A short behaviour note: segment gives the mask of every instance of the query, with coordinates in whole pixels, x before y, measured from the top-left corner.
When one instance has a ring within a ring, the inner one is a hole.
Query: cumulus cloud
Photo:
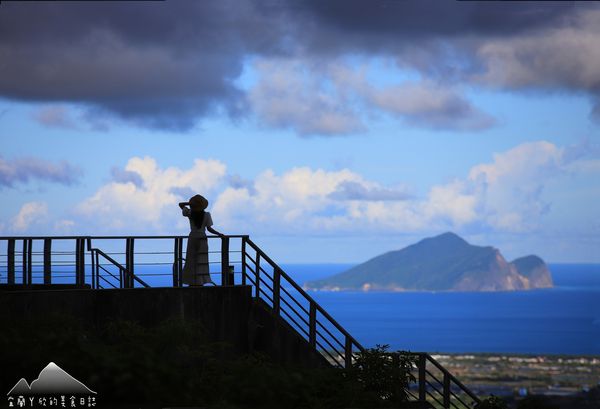
[[[330,170],[299,167],[278,173],[268,169],[249,179],[227,174],[225,164],[215,160],[196,159],[190,168],[161,168],[153,158],[132,157],[122,171],[136,173],[143,181],[139,185],[126,180],[109,182],[79,204],[72,218],[76,226],[64,221],[60,226],[67,230],[81,224],[106,233],[149,233],[172,234],[176,231],[185,231],[187,226],[176,204],[199,192],[210,200],[209,208],[217,228],[230,234],[313,235],[337,235],[401,233],[425,233],[450,230],[478,233],[521,233],[541,230],[547,213],[552,211],[552,197],[545,194],[548,186],[557,180],[575,175],[600,174],[600,167],[593,149],[585,150],[578,146],[561,147],[545,141],[524,143],[494,155],[489,162],[474,165],[463,177],[432,186],[422,195],[413,194],[410,187],[401,184],[386,186],[348,169]]]
[[[177,206],[182,192],[191,192],[209,195],[225,176],[225,165],[217,160],[196,160],[191,168],[183,169],[172,167],[162,169],[152,157],[134,157],[129,160],[123,171],[125,175],[138,175],[142,183],[136,184],[126,178],[119,181],[115,180],[101,187],[91,196],[77,206],[76,213],[93,227],[105,231],[124,230],[134,232],[171,231],[176,230],[178,210]]]
[[[143,180],[140,174],[134,171],[127,170],[116,167],[112,167],[111,170],[111,175],[114,182],[119,183],[131,183],[135,185],[135,186],[139,188],[143,187]]]
[[[503,153],[495,154],[493,163],[477,165],[470,170],[468,180],[473,186],[473,196],[478,198],[480,215],[490,226],[506,231],[529,231],[537,227],[541,216],[549,210],[550,203],[545,202],[542,195],[546,183],[558,175],[565,173],[567,162],[564,156],[565,148],[560,148],[549,142],[541,141],[522,144]]]
[[[27,183],[32,180],[39,180],[66,185],[71,185],[78,182],[82,174],[81,169],[64,161],[58,163],[54,163],[43,159],[30,157],[28,158],[19,158],[10,160],[6,160],[0,157],[0,187],[12,187],[18,183]]]
[[[254,187],[254,181],[244,178],[237,174],[231,174],[233,175],[228,175],[227,179],[228,183],[232,188],[237,189],[245,189],[252,195],[256,193],[256,189]]]
[[[393,188],[389,188],[378,186],[373,186],[372,183],[368,185],[352,181],[345,181],[337,185],[336,190],[329,195],[329,197],[338,200],[353,200],[376,201],[386,201],[407,200],[413,197],[412,196],[405,187]]]
[[[44,220],[48,214],[48,208],[46,203],[33,201],[23,204],[19,211],[12,219],[10,225],[11,230],[21,233],[25,232],[32,226]]]
[[[492,162],[474,165],[465,176],[446,183],[432,186],[424,197],[409,195],[406,187],[385,187],[350,170],[328,171],[320,169],[296,168],[278,175],[268,170],[257,176],[254,182],[255,191],[252,195],[246,187],[235,188],[229,187],[220,193],[214,205],[214,213],[227,228],[242,232],[295,233],[301,232],[349,234],[368,231],[377,232],[403,232],[436,231],[452,229],[486,232],[490,231],[512,233],[535,231],[540,228],[545,216],[551,209],[551,204],[544,194],[546,186],[552,181],[576,171],[596,171],[595,160],[586,156],[569,154],[573,149],[560,147],[545,141],[523,143],[512,149],[494,155]]]

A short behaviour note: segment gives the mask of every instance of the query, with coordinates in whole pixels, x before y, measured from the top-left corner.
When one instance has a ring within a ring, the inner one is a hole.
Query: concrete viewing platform
[[[66,288],[52,285],[44,288],[40,286],[31,289],[5,286],[0,293],[0,319],[5,320],[7,316],[12,319],[27,320],[32,317],[44,317],[56,314],[69,316],[89,325],[103,324],[115,320],[133,321],[143,326],[153,326],[168,320],[180,320],[199,323],[209,341],[225,342],[233,353],[241,354],[258,351],[265,353],[278,363],[308,366],[327,364],[324,358],[307,344],[305,340],[282,319],[252,297],[251,285],[186,287],[179,288],[165,287],[95,290]]]

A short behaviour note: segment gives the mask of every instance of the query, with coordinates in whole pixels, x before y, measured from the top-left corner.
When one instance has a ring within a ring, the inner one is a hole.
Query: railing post
[[[448,373],[449,372],[444,371],[443,376],[443,405],[446,409],[450,408],[450,377]]]
[[[352,366],[352,340],[349,335],[345,335],[345,368],[349,370]]]
[[[134,238],[130,237],[126,239],[126,269],[128,274],[125,281],[125,288],[134,288],[134,281],[133,277],[134,273]]]
[[[32,254],[33,240],[31,239],[27,239],[28,241],[27,263],[27,268],[28,284],[32,284],[33,280],[32,279]]]
[[[22,263],[22,284],[27,286],[28,282],[29,275],[28,270],[29,272],[28,263],[29,258],[28,255],[30,250],[29,249],[29,243],[30,245],[29,239],[24,238],[23,240]]]
[[[178,267],[179,263],[178,256],[178,246],[179,238],[175,237],[174,240],[173,256],[172,273],[172,277],[173,287],[179,287],[178,276]]]
[[[51,249],[52,239],[48,238],[45,238],[44,241],[43,259],[44,277],[44,284],[51,284]]]
[[[241,248],[241,259],[242,279],[242,285],[246,285],[246,237],[242,237]]]
[[[98,288],[97,281],[98,281],[96,268],[95,264],[94,253],[92,245],[91,237],[87,237],[85,240],[85,250],[89,252],[90,252],[90,256],[91,276],[91,287],[92,289],[96,289]]]
[[[99,263],[99,256],[97,251],[95,251],[94,253],[93,251],[93,256],[95,259],[96,278],[96,288],[100,288],[99,281],[100,268]]]
[[[225,236],[221,236],[221,286],[228,285],[232,285],[229,282],[228,272],[229,270],[229,237]]]
[[[182,255],[183,239],[180,237],[175,237],[174,240],[173,265],[173,287],[181,287],[182,285],[181,277],[182,265]]]
[[[419,354],[418,367],[418,377],[419,397],[419,401],[424,402],[426,401],[426,355],[423,353]]]
[[[279,267],[274,268],[273,285],[273,307],[275,314],[279,315],[280,313],[280,286],[281,276]]]
[[[15,284],[15,239],[8,239],[7,248],[7,284]]]
[[[310,301],[309,318],[309,343],[312,348],[316,348],[316,305],[314,301]]]
[[[93,249],[92,249],[90,245],[88,245],[88,250],[90,250],[91,262],[91,282],[93,290],[98,288],[97,283],[97,279],[96,262],[94,254],[95,253]]]
[[[235,280],[234,276],[235,272],[235,269],[233,265],[229,265],[228,268],[228,281],[229,285],[235,285]]]
[[[76,241],[76,285],[85,285],[85,263],[84,252],[85,248],[84,245],[85,243],[83,238],[77,238]]]
[[[260,254],[257,250],[256,254],[255,271],[256,276],[255,281],[256,285],[255,286],[255,292],[256,290],[255,296],[256,298],[260,298]]]
[[[178,260],[177,266],[178,266],[177,274],[178,286],[182,287],[183,282],[182,281],[182,275],[184,262],[183,259],[183,238],[179,237],[178,240],[179,245],[178,250],[177,260]]]

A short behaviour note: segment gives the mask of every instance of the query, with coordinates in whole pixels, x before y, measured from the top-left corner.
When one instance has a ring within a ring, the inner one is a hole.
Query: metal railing
[[[188,236],[62,236],[58,237],[0,237],[0,284],[31,286],[35,284],[50,285],[56,283],[96,289],[162,286],[181,287],[184,259],[184,243]],[[341,368],[351,368],[356,353],[364,351],[364,347],[321,307],[317,302],[246,235],[209,236],[209,267],[218,266],[219,270],[209,270],[218,285],[235,285],[235,275],[241,275],[241,285],[251,285],[253,297],[260,299],[334,366]],[[409,400],[428,401],[435,407],[461,409],[474,407],[481,400],[427,353],[415,353],[416,368],[418,372],[416,387],[408,391]],[[164,251],[167,245],[172,246],[172,251]],[[168,266],[170,273],[163,272]]]
[[[0,237],[0,283],[25,286],[58,284],[97,289],[108,288],[128,288],[154,286],[166,286],[181,287],[184,261],[186,236],[74,236],[38,237]],[[240,251],[229,249],[230,241],[241,241],[244,236],[238,235],[228,236],[207,236],[210,243],[209,259],[210,271],[213,281],[221,285],[231,285],[234,281],[232,268],[240,269]],[[170,247],[173,251],[163,251]]]
[[[351,367],[353,358],[353,352],[365,350],[358,341],[354,338],[335,320],[299,285],[273,261],[249,238],[245,237],[242,243],[242,274],[243,284],[249,284],[253,286],[254,296],[263,300],[273,309],[274,313],[280,316],[304,338],[310,345],[321,353],[332,365],[343,368]]]
[[[419,401],[428,401],[434,408],[455,409],[472,409],[482,401],[480,399],[428,353],[414,353],[417,369],[417,380],[416,389],[408,392],[410,400]]]

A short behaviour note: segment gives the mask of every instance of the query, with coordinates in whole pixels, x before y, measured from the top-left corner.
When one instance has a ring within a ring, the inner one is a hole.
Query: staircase
[[[172,287],[182,287],[183,252],[185,236],[101,236],[87,237],[0,237],[0,242],[6,241],[6,254],[0,253],[0,261],[6,268],[0,268],[0,284],[14,289],[18,277],[22,282],[21,287],[28,288],[41,285],[35,281],[34,271],[43,274],[43,286],[53,286],[52,268],[58,265],[66,266],[62,259],[75,256],[72,271],[75,285],[82,287],[89,285],[92,289],[150,287],[148,282],[135,273],[136,265],[169,265],[172,270]],[[220,285],[235,285],[235,268],[238,267],[241,284],[251,286],[253,296],[262,306],[281,318],[314,350],[321,354],[329,364],[342,369],[352,367],[354,355],[366,349],[332,317],[298,284],[246,235],[217,236],[209,236],[210,249],[221,247],[208,253],[211,266],[220,265]],[[408,392],[411,407],[453,408],[457,409],[474,408],[481,400],[430,355],[424,352],[414,354],[416,384]],[[104,241],[110,242],[125,241],[125,252],[111,252],[102,250],[94,244]],[[61,243],[74,243],[75,251],[52,251],[52,242]],[[134,251],[134,243],[152,243],[152,251]],[[164,251],[164,240],[173,243],[173,251]],[[146,262],[139,259],[157,256],[161,261]],[[239,249],[231,250],[231,241],[239,243]],[[17,261],[21,261],[21,275],[17,270]],[[34,243],[44,243],[37,252]],[[62,258],[61,263],[51,262],[53,258]],[[220,260],[213,261],[216,255],[220,255]],[[85,263],[86,257],[90,259],[90,264]],[[17,244],[23,249],[17,252]]]

